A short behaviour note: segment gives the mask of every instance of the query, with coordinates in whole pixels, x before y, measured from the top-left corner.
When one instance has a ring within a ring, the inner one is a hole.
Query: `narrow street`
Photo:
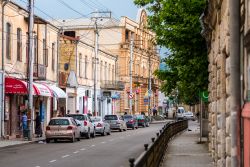
[[[154,137],[156,133],[161,129],[164,124],[162,123],[160,124],[152,124],[147,128],[140,128],[136,130],[128,130],[125,132],[118,132],[114,131],[110,136],[101,137],[100,135],[93,139],[83,139],[79,142],[72,143],[66,142],[51,143],[47,144],[41,143],[37,143],[26,145],[3,149],[0,152],[0,161],[1,167],[70,167],[86,166],[91,167],[123,167],[129,166],[128,159],[131,157],[138,157],[143,150],[144,149],[143,144],[151,142],[151,137]]]

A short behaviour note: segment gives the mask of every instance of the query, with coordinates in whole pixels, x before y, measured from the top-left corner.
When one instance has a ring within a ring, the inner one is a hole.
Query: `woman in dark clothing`
[[[41,119],[39,113],[40,112],[36,112],[35,125],[35,133],[37,136],[35,137],[42,137],[42,132],[41,123]]]

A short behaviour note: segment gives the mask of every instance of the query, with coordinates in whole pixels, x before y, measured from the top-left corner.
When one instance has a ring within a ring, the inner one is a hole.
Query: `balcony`
[[[33,76],[37,78],[35,79],[44,80],[46,79],[46,71],[47,67],[45,65],[39,64],[34,64],[34,69],[33,67],[34,72],[33,70]]]
[[[123,82],[119,81],[112,81],[104,80],[106,81],[101,81],[100,86],[102,89],[113,90],[123,90],[125,87]]]
[[[139,76],[133,76],[133,81],[134,83],[143,84],[148,84],[148,80],[150,79]]]

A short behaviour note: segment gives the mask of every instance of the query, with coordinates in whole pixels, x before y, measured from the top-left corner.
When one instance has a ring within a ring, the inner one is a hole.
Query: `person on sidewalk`
[[[42,131],[41,122],[41,118],[38,111],[37,113],[36,111],[35,125],[35,131],[36,137],[42,137]]]
[[[156,106],[154,106],[153,111],[153,116],[157,116],[157,111]]]
[[[28,118],[26,112],[23,112],[22,119],[21,118],[22,122],[23,136],[25,137],[29,137],[26,135],[26,131],[28,128]]]

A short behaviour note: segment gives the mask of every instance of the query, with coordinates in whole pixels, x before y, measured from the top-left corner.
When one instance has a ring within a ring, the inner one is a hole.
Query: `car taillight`
[[[103,124],[99,123],[98,122],[97,127],[102,127],[102,125]]]
[[[84,126],[87,126],[87,121],[84,121]]]
[[[48,126],[47,125],[46,130],[50,130],[50,127]]]
[[[69,126],[68,125],[67,130],[72,130],[73,128],[73,126]]]

